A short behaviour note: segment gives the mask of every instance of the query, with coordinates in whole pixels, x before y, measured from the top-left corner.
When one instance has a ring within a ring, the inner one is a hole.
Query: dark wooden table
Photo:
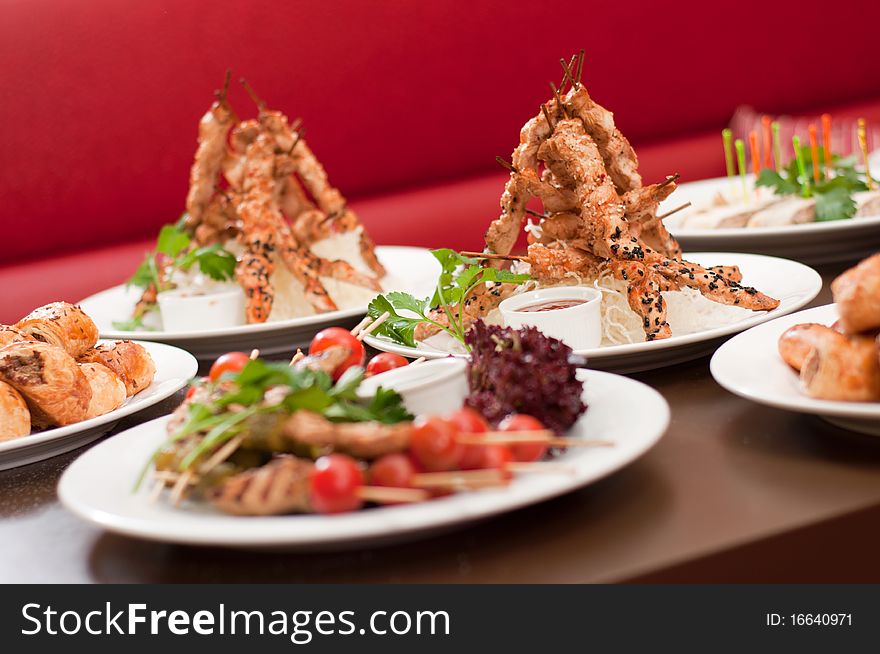
[[[672,407],[672,424],[667,434],[651,452],[621,472],[578,492],[446,535],[402,546],[332,553],[304,554],[245,552],[156,544],[108,534],[74,517],[59,504],[55,490],[59,475],[82,450],[25,467],[0,472],[0,582],[481,582],[760,581],[880,581],[880,440],[845,432],[814,418],[758,406],[727,393],[713,381],[707,358],[635,376],[660,390]],[[167,412],[174,402],[119,425],[116,431]],[[841,268],[823,269],[826,287],[814,305],[830,302],[827,283]]]

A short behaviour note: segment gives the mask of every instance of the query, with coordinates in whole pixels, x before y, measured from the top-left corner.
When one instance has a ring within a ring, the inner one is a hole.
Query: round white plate
[[[585,384],[584,397],[590,407],[568,436],[610,440],[614,447],[573,448],[555,460],[571,469],[565,472],[519,475],[508,488],[462,493],[415,505],[384,507],[333,516],[303,515],[268,517],[233,517],[191,502],[174,509],[165,502],[150,502],[146,488],[133,492],[133,484],[154,449],[166,439],[166,417],[145,423],[109,439],[86,452],[69,467],[58,484],[59,499],[75,514],[110,531],[146,539],[178,543],[253,548],[327,549],[356,547],[416,538],[533,504],[588,485],[639,458],[660,439],[669,424],[669,408],[660,393],[631,379],[594,371],[581,371]]]
[[[328,326],[354,326],[367,310],[365,306],[287,320],[245,325],[230,328],[212,329],[208,325],[204,331],[194,332],[142,331],[134,332],[120,331],[113,328],[112,322],[126,319],[131,313],[140,293],[136,288],[126,290],[123,284],[86,298],[79,303],[96,323],[102,337],[112,339],[136,339],[169,343],[190,351],[200,360],[211,360],[228,351],[259,348],[264,355],[283,353],[307,346],[316,332]],[[432,294],[441,267],[427,249],[412,247],[378,246],[376,254],[388,272],[382,282],[383,288],[408,292],[421,297]]]
[[[802,323],[817,323],[831,325],[838,317],[836,306],[831,304],[795,313],[749,330],[731,339],[716,352],[710,363],[710,370],[716,381],[728,391],[757,403],[796,412],[818,415],[837,425],[860,432],[880,436],[880,403],[831,401],[811,398],[801,390],[798,375],[783,361],[778,352],[778,339],[787,328]]]
[[[46,430],[24,437],[0,442],[0,470],[25,465],[61,454],[93,441],[112,429],[121,418],[134,414],[163,400],[183,388],[196,373],[198,365],[194,357],[184,350],[163,344],[140,342],[148,351],[156,364],[156,373],[150,386],[127,400],[121,407],[104,415],[70,425]]]
[[[788,258],[806,263],[817,264],[861,259],[880,250],[880,216],[864,217],[834,221],[775,227],[750,228],[692,229],[678,227],[679,222],[692,208],[688,208],[668,218],[665,223],[685,250],[704,250],[757,253]],[[717,192],[729,189],[732,184],[741,187],[741,182],[724,177],[681,184],[658,208],[658,213],[663,213],[690,201],[696,206],[708,204]]]
[[[710,252],[712,253],[686,253],[684,259],[702,265],[739,265],[743,274],[743,283],[754,287],[780,301],[780,305],[771,312],[756,312],[744,320],[717,328],[656,341],[607,346],[576,351],[586,357],[591,368],[627,373],[659,368],[694,359],[714,351],[721,339],[759,324],[800,309],[816,297],[822,287],[821,277],[811,267],[789,260],[751,254]],[[364,340],[374,348],[397,353],[409,357],[441,358],[450,353],[422,344],[415,348],[399,345],[381,337],[367,336]]]

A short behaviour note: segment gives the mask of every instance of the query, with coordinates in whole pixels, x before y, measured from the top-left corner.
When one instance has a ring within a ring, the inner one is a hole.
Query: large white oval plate
[[[817,323],[831,325],[838,317],[836,306],[831,304],[795,313],[751,329],[731,339],[716,352],[710,363],[710,370],[716,381],[730,392],[760,404],[801,413],[818,415],[835,424],[864,433],[880,435],[880,403],[831,401],[811,398],[801,390],[798,376],[780,357],[777,346],[779,337],[789,327],[802,323]]]
[[[743,282],[779,300],[781,304],[771,312],[758,312],[744,320],[717,328],[655,341],[599,347],[576,352],[586,357],[591,368],[626,373],[664,367],[703,356],[715,350],[720,340],[756,325],[798,310],[813,300],[822,288],[822,280],[819,274],[808,266],[789,260],[753,254],[708,252],[684,254],[686,260],[702,265],[739,265],[743,274]],[[368,336],[364,340],[374,348],[394,352],[409,357],[441,358],[450,353],[422,344],[414,348],[396,344],[384,338]]]
[[[311,550],[345,548],[412,539],[533,504],[588,485],[639,458],[659,440],[669,424],[669,407],[661,395],[650,387],[628,378],[594,371],[580,371],[585,382],[584,397],[590,408],[567,435],[613,441],[613,447],[572,448],[556,460],[571,469],[563,472],[519,475],[508,488],[462,493],[416,505],[385,507],[332,516],[300,515],[270,517],[238,517],[222,514],[208,507],[186,504],[176,509],[163,502],[150,502],[148,490],[132,491],[135,480],[154,449],[164,441],[167,417],[148,422],[111,438],[86,452],[69,467],[58,484],[59,499],[75,514],[112,532],[153,540],[178,543],[251,548],[274,547]]]
[[[121,419],[145,409],[169,397],[185,386],[196,373],[198,366],[196,359],[189,353],[178,348],[158,343],[139,342],[148,350],[156,365],[156,373],[150,386],[128,400],[119,408],[104,415],[67,426],[50,429],[24,437],[0,442],[0,470],[25,465],[61,454],[93,441],[111,429]]]
[[[665,222],[685,250],[707,250],[757,253],[788,258],[812,264],[859,260],[880,250],[880,216],[876,216],[775,227],[706,229],[689,229],[677,226],[689,208],[669,217]],[[740,182],[725,177],[708,179],[682,184],[659,206],[658,213],[663,213],[690,201],[696,206],[708,204],[716,193]]]
[[[126,289],[123,284],[91,296],[79,302],[85,312],[90,315],[97,325],[102,337],[112,339],[136,339],[169,343],[190,351],[200,360],[210,360],[228,351],[259,348],[264,355],[269,355],[292,351],[298,347],[306,347],[316,332],[328,326],[353,326],[366,312],[367,306],[358,307],[288,320],[238,326],[230,328],[213,329],[208,326],[200,332],[143,331],[133,332],[115,330],[112,323],[130,316],[139,295],[139,289]],[[376,254],[388,272],[381,283],[386,290],[400,290],[422,297],[432,294],[440,269],[439,264],[429,251],[423,248],[392,246],[378,246]]]

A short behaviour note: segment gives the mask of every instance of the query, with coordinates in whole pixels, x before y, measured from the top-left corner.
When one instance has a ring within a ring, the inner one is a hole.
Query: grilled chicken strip
[[[227,151],[227,137],[237,118],[226,100],[225,89],[202,118],[199,125],[198,146],[190,174],[190,183],[186,203],[187,218],[186,225],[193,231],[201,224],[204,212],[215,193],[216,188]]]
[[[411,423],[400,423],[389,425],[377,422],[335,423],[314,412],[301,410],[292,414],[284,423],[284,435],[296,442],[321,449],[343,452],[360,459],[374,459],[386,454],[405,451],[408,447],[411,431]]]
[[[309,475],[314,466],[312,461],[289,455],[279,455],[268,464],[236,474],[208,492],[208,499],[220,510],[235,515],[277,515],[291,513],[311,513],[311,504],[309,500]]]

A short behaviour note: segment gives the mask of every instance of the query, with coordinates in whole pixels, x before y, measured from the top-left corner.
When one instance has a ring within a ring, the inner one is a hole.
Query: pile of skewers
[[[322,279],[331,278],[378,292],[385,270],[376,255],[374,243],[340,191],[329,183],[327,173],[304,139],[300,120],[290,122],[282,112],[270,109],[244,80],[240,80],[258,107],[258,118],[240,121],[228,102],[229,71],[222,89],[199,125],[198,145],[191,171],[183,226],[191,237],[193,248],[220,245],[239,252],[234,278],[246,293],[246,318],[249,323],[262,323],[270,318],[276,298],[291,291],[276,287],[274,272],[279,265],[290,273],[315,313],[337,310],[337,302],[329,294]],[[154,283],[147,287],[135,310],[135,318],[154,308],[160,288]],[[354,241],[354,248],[332,241],[348,234]],[[333,258],[322,257],[332,250]]]
[[[225,354],[212,367],[208,378],[196,381],[168,424],[169,441],[155,453],[148,467],[155,498],[167,490],[174,506],[186,499],[207,501],[223,512],[238,515],[271,515],[291,513],[335,513],[359,509],[366,505],[422,502],[448,493],[505,487],[517,473],[565,473],[566,466],[542,459],[564,447],[608,447],[605,441],[560,437],[531,415],[509,414],[493,429],[474,408],[464,407],[446,416],[410,416],[397,393],[380,388],[366,405],[350,401],[363,376],[364,350],[361,340],[383,320],[364,321],[351,332],[333,327],[317,334],[307,354],[299,352],[289,364],[270,364],[258,359],[258,352]],[[374,376],[407,363],[386,364],[381,353],[383,364],[373,369]]]

